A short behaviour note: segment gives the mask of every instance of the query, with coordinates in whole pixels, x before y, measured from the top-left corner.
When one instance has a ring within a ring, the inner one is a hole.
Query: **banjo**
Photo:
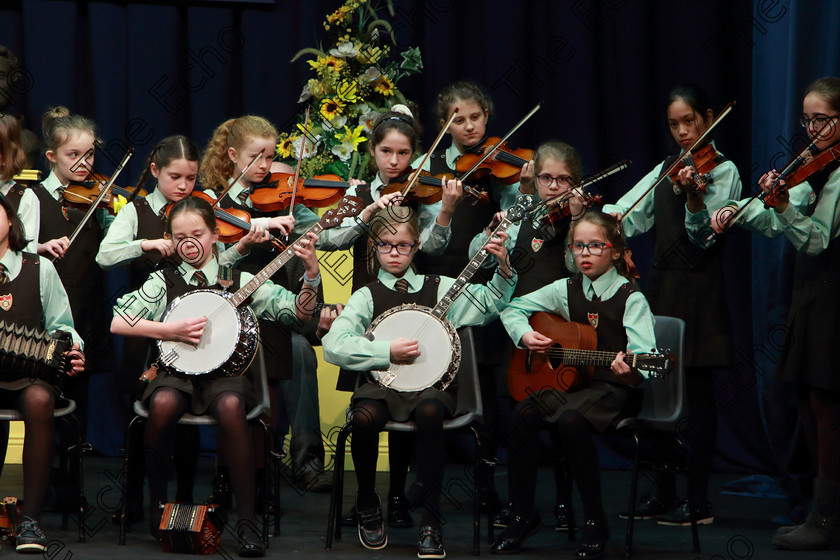
[[[482,248],[474,256],[434,308],[413,304],[404,304],[384,312],[374,319],[364,334],[370,340],[390,341],[400,337],[419,340],[420,355],[410,362],[391,363],[387,370],[371,370],[368,375],[372,381],[384,387],[401,392],[415,392],[431,387],[444,391],[453,381],[460,365],[461,355],[460,338],[446,315],[454,301],[462,292],[470,279],[479,269],[488,254],[487,248]],[[515,222],[521,220],[534,205],[530,196],[520,196],[514,206],[509,209],[506,217],[491,234],[490,239],[505,231]]]
[[[259,345],[259,328],[256,314],[245,303],[252,294],[295,255],[294,246],[301,246],[309,233],[317,233],[339,225],[344,218],[358,215],[363,207],[361,199],[353,196],[345,196],[334,209],[328,211],[311,227],[235,293],[210,289],[202,289],[189,292],[173,300],[167,307],[161,319],[162,323],[170,323],[188,318],[204,317],[208,319],[200,343],[196,345],[174,341],[157,341],[160,354],[159,363],[164,366],[175,376],[188,378],[203,376],[240,376],[252,363]]]

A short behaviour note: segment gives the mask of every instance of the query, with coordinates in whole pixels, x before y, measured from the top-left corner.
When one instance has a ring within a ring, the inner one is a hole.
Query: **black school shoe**
[[[40,528],[38,522],[28,517],[24,516],[17,528],[15,537],[16,551],[22,553],[27,553],[42,554],[46,549],[47,541],[43,532]]]
[[[499,512],[494,516],[493,521],[493,527],[501,529],[506,529],[511,520],[513,516],[513,506],[512,502],[508,502],[507,504],[503,506]]]
[[[265,549],[261,539],[259,537],[254,531],[248,528],[243,528],[239,530],[238,534],[240,546],[239,556],[251,558],[261,557],[265,557]]]
[[[442,534],[440,529],[435,529],[430,526],[422,526],[420,529],[419,544],[417,556],[420,559],[442,559],[446,558],[446,554],[442,540]]]
[[[644,494],[641,498],[639,503],[636,508],[634,518],[637,519],[650,519],[657,518],[672,511],[680,505],[679,501],[675,499],[666,503],[656,496],[652,494]],[[625,510],[620,513],[619,517],[622,519],[628,519],[630,515],[629,511]]]
[[[359,510],[357,501],[356,509],[358,520],[358,533],[360,541],[365,548],[375,550],[384,548],[387,544],[387,534],[383,517],[381,503],[377,494],[377,499],[378,503],[376,507],[366,510]]]
[[[413,520],[408,508],[407,499],[403,496],[394,496],[388,498],[388,502],[387,523],[389,527],[398,528],[409,528],[413,526]]]
[[[567,532],[575,525],[574,516],[574,512],[571,505],[562,504],[558,504],[555,509],[555,530],[559,532]]]
[[[659,517],[657,523],[664,526],[691,526],[690,508],[687,501],[684,501],[671,511]],[[714,518],[710,502],[706,502],[695,509],[695,516],[697,525],[710,525],[714,523]]]
[[[590,519],[586,521],[582,529],[582,535],[581,542],[576,551],[576,559],[581,560],[599,560],[605,557],[605,553],[606,543],[609,538],[609,529],[607,525],[598,522]]]
[[[504,532],[500,534],[490,548],[491,553],[498,554],[513,554],[518,552],[527,538],[539,531],[541,524],[541,519],[538,511],[534,511],[530,517],[526,518],[519,516],[513,516]]]

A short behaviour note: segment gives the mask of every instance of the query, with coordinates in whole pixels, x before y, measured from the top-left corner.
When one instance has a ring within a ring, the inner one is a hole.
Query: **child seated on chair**
[[[352,397],[352,434],[351,447],[359,489],[356,502],[359,539],[367,549],[380,549],[386,547],[387,540],[380,499],[375,490],[375,480],[379,435],[388,420],[403,422],[413,419],[416,424],[418,471],[425,491],[418,558],[445,558],[440,527],[440,491],[444,466],[443,420],[457,414],[456,382],[441,390],[431,387],[415,392],[399,392],[369,381],[357,387]],[[422,352],[444,352],[448,349],[425,347],[422,332],[415,339],[370,340],[363,335],[371,322],[382,313],[401,304],[414,303],[432,308],[455,282],[453,278],[418,275],[411,265],[420,245],[418,224],[413,210],[402,206],[388,206],[370,224],[369,258],[379,263],[378,280],[355,291],[323,340],[324,356],[328,362],[359,372],[390,368],[393,363],[412,363]],[[489,285],[466,285],[470,296],[456,299],[445,316],[455,327],[484,324],[498,316],[499,310],[509,299],[515,286],[515,274],[510,268],[504,243],[505,233],[487,242],[486,250],[496,256],[500,264]]]
[[[27,243],[20,218],[6,199],[0,194],[0,320],[6,324],[36,329],[44,329],[51,334],[60,330],[71,334],[74,342],[71,352],[71,368],[66,375],[74,377],[84,371],[84,357],[80,351],[81,338],[73,328],[73,320],[66,292],[52,263],[48,260],[23,251]],[[60,388],[47,380],[25,375],[7,375],[4,370],[0,383],[0,408],[18,409],[25,425],[24,446],[23,450],[24,500],[22,521],[16,530],[16,551],[38,553],[46,550],[47,540],[39,525],[40,515],[49,479],[53,446],[54,422],[53,416],[56,400],[61,394]]]
[[[264,556],[264,550],[254,525],[254,458],[246,420],[246,412],[256,404],[254,390],[247,371],[243,376],[188,380],[176,377],[161,367],[141,397],[150,410],[145,432],[146,456],[150,494],[150,532],[156,537],[161,514],[158,504],[165,503],[169,460],[172,453],[174,426],[184,413],[209,414],[217,420],[238,504],[239,521],[237,528],[241,541],[240,556]],[[208,202],[189,196],[173,206],[166,225],[166,236],[174,241],[178,253],[183,262],[177,269],[169,268],[151,274],[142,287],[118,300],[111,328],[113,333],[128,336],[140,336],[200,346],[208,317],[196,317],[165,323],[159,322],[166,307],[178,296],[200,288],[220,289],[223,284],[234,292],[252,279],[249,273],[221,269],[217,261],[215,246],[219,236],[214,212]],[[294,243],[294,251],[305,263],[304,283],[297,302],[294,294],[267,280],[251,294],[250,305],[258,317],[268,317],[289,322],[309,319],[316,299],[315,287],[320,283],[320,272],[314,248],[315,234]],[[264,231],[254,229],[241,240],[250,244],[268,239]]]

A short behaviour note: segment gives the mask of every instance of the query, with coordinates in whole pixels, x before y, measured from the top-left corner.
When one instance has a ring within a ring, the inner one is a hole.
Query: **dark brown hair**
[[[151,165],[153,162],[159,172],[174,161],[180,159],[198,162],[200,161],[200,152],[195,142],[183,135],[168,136],[162,140],[154,147],[147,160],[144,168],[136,184],[137,188],[129,197],[128,202],[133,201],[143,184],[151,173]]]
[[[21,172],[26,163],[26,155],[22,147],[20,135],[21,129],[18,119],[14,116],[8,114],[0,115],[0,181],[8,181],[15,175]]]
[[[619,224],[615,217],[599,210],[590,209],[577,219],[572,221],[569,230],[567,240],[567,245],[572,243],[575,228],[582,223],[588,222],[600,227],[604,233],[607,240],[613,246],[612,249],[618,251],[618,258],[613,260],[613,265],[621,275],[628,279],[632,285],[636,286],[635,278],[631,273],[624,257],[627,249],[625,239],[621,232]],[[567,251],[567,265],[573,266],[574,260],[571,251]]]
[[[175,217],[181,213],[188,212],[192,212],[196,213],[200,216],[211,232],[215,232],[217,228],[215,213],[209,202],[197,197],[189,196],[174,204],[169,213],[165,228],[167,234],[172,235],[171,224]]]
[[[449,85],[440,92],[437,97],[435,107],[435,114],[439,121],[446,122],[449,118],[452,107],[457,101],[475,101],[482,110],[486,111],[489,115],[493,113],[493,102],[489,95],[485,93],[481,87],[475,83],[470,81],[460,81]]]
[[[385,137],[390,131],[395,130],[408,138],[414,154],[419,151],[419,140],[420,128],[413,116],[402,112],[394,111],[389,111],[379,116],[376,120],[371,131],[370,142],[370,150],[373,151],[377,145],[383,141]]]
[[[22,251],[27,246],[27,241],[24,232],[24,227],[19,217],[5,197],[0,194],[0,205],[6,213],[10,226],[8,238],[10,249],[16,252]]]

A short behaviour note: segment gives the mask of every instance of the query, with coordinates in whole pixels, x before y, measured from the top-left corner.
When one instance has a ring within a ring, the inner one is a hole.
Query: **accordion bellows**
[[[161,543],[164,552],[170,552],[196,554],[215,554],[218,550],[221,534],[222,522],[215,510],[215,505],[201,505],[174,503],[167,503],[162,506],[163,512],[159,527]]]
[[[72,336],[64,331],[58,331],[52,335],[43,330],[24,327],[0,321],[0,381],[13,381],[24,378],[42,379],[58,385],[65,372],[65,354],[72,347]]]

